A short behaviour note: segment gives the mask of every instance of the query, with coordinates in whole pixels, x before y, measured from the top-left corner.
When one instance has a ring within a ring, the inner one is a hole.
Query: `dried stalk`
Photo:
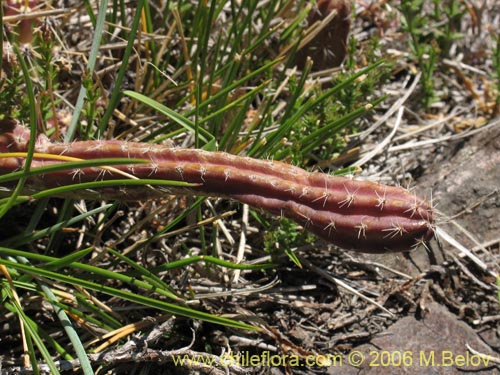
[[[124,174],[146,179],[173,180],[197,184],[189,188],[171,188],[167,191],[145,187],[104,188],[98,192],[80,191],[79,197],[108,198],[126,200],[137,200],[160,197],[170,193],[189,195],[204,195],[230,198],[264,210],[272,214],[290,218],[318,236],[343,248],[375,253],[410,250],[429,240],[433,235],[433,213],[429,204],[404,188],[380,185],[372,182],[354,180],[321,173],[311,173],[299,168],[281,162],[236,156],[222,152],[208,152],[203,150],[175,148],[159,145],[109,140],[105,141],[85,141],[69,143],[51,143],[44,135],[38,135],[35,151],[39,153],[68,156],[85,160],[120,157],[149,160],[148,164],[128,164],[106,169],[95,167],[49,173],[30,177],[25,185],[35,191],[89,181],[122,179]],[[4,123],[0,128],[0,152],[25,152],[28,146],[29,132],[18,125]],[[0,175],[22,169],[24,165],[24,158],[20,157],[0,158]],[[62,162],[45,158],[34,158],[31,168]]]

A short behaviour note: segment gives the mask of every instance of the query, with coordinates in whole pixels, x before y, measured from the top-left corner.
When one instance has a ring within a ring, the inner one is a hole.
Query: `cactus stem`
[[[112,140],[86,141],[60,144],[52,143],[43,136],[38,136],[32,167],[61,163],[67,160],[89,160],[109,157],[142,159],[150,162],[142,164],[129,164],[101,167],[87,167],[63,171],[53,171],[29,177],[25,185],[30,191],[93,181],[118,179],[119,175],[134,179],[151,178],[161,180],[173,180],[195,184],[189,188],[172,188],[167,191],[148,185],[144,187],[127,187],[125,194],[118,185],[117,189],[103,188],[98,191],[81,191],[77,193],[79,198],[104,198],[130,200],[138,200],[161,197],[167,194],[199,195],[214,196],[233,199],[276,215],[294,220],[307,230],[326,240],[344,248],[370,252],[407,251],[433,237],[433,207],[410,191],[401,187],[388,186],[320,173],[311,173],[286,163],[237,156],[221,152],[173,148],[165,146]],[[0,153],[7,153],[9,157],[0,158],[0,175],[19,170],[24,164],[30,132],[18,125],[0,129]]]

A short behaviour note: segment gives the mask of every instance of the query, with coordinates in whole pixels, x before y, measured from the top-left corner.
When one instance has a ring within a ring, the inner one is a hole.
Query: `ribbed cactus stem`
[[[86,141],[55,144],[40,136],[36,146],[37,152],[55,155],[63,155],[87,160],[103,158],[120,157],[150,160],[148,164],[134,164],[115,166],[116,171],[96,167],[50,173],[30,178],[27,183],[30,188],[42,189],[102,179],[110,180],[124,178],[116,170],[141,178],[182,181],[197,184],[192,187],[170,189],[174,193],[227,197],[274,214],[292,219],[316,235],[343,248],[369,252],[384,252],[408,250],[432,238],[432,210],[429,204],[404,188],[380,185],[372,182],[354,180],[321,173],[312,173],[282,162],[237,156],[221,152],[210,152],[194,149],[175,148],[159,145],[118,141]],[[27,138],[24,130],[16,126],[11,132],[0,135],[0,152],[26,151],[27,147]],[[114,199],[133,200],[159,196],[166,193],[159,190],[147,189],[134,190],[121,189],[103,190],[101,194]],[[0,173],[3,174],[23,166],[23,158],[0,159]],[[57,163],[61,161],[34,159],[32,167]]]

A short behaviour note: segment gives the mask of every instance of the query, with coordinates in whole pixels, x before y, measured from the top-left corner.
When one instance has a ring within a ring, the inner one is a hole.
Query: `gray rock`
[[[403,318],[393,325],[389,329],[373,338],[370,343],[355,348],[350,354],[359,353],[356,358],[364,358],[363,363],[358,367],[350,366],[348,356],[344,356],[342,365],[328,367],[328,374],[360,375],[365,374],[389,374],[393,375],[404,374],[420,375],[437,374],[441,375],[471,372],[475,374],[498,374],[499,369],[493,362],[482,359],[467,351],[466,344],[479,352],[493,356],[497,355],[480,338],[473,329],[444,307],[436,303],[431,303],[422,320],[411,317]]]

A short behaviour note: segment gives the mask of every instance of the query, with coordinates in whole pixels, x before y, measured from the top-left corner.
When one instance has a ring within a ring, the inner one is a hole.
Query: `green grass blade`
[[[192,133],[196,133],[196,127],[194,123],[186,117],[183,116],[160,103],[146,96],[136,92],[127,90],[124,94],[134,99],[139,101],[160,113],[161,113],[176,123]],[[207,150],[215,150],[215,139],[212,134],[207,131],[203,129],[198,129],[200,138],[205,144],[203,148]]]
[[[152,285],[149,283],[138,279],[134,276],[130,276],[123,274],[83,263],[73,262],[67,266],[75,269],[79,269],[86,272],[82,277],[86,275],[90,277],[106,280],[106,279],[115,280],[149,291],[153,291],[164,296],[172,299],[177,302],[184,303],[183,299],[174,294],[168,289],[161,288],[156,285]],[[56,258],[43,255],[30,253],[4,247],[0,247],[0,254],[2,254],[31,259],[52,263],[58,260]],[[45,265],[39,267],[48,268]]]
[[[80,169],[90,167],[100,167],[116,165],[135,164],[146,164],[151,162],[150,160],[142,159],[114,158],[103,158],[101,159],[97,159],[58,163],[41,167],[35,167],[26,172],[20,171],[12,172],[8,174],[0,176],[0,184],[17,180],[24,176],[29,177],[67,170]]]
[[[208,115],[200,120],[200,124],[207,122],[217,117],[231,109],[239,105],[243,102],[253,97],[260,91],[265,87],[268,86],[271,81],[269,80],[254,88],[235,100]]]
[[[175,300],[180,298],[172,290],[166,283],[154,274],[154,271],[151,271],[140,265],[129,258],[114,250],[107,247],[107,251],[114,255],[121,261],[127,264],[134,269],[137,273],[141,277],[152,286],[160,290],[164,290],[169,293],[169,297]]]
[[[197,209],[198,209],[201,204],[207,197],[198,197],[192,205],[184,210],[179,214],[159,231],[157,233],[146,240],[141,242],[138,242],[130,252],[135,251],[142,247],[144,247],[166,234],[170,230],[177,225],[188,216],[188,214]]]
[[[114,180],[110,180],[96,181],[74,184],[48,189],[30,195],[32,199],[40,199],[48,197],[67,196],[69,192],[88,189],[96,189],[108,187],[131,186],[140,186],[153,185],[179,187],[190,187],[197,186],[197,184],[187,183],[180,181],[166,180],[144,179],[133,180],[127,179],[118,179]]]
[[[95,22],[95,26],[94,35],[88,61],[86,74],[92,77],[94,71],[100,44],[102,38],[108,4],[108,0],[101,0],[97,19]],[[79,124],[80,116],[87,93],[86,87],[82,84],[73,112],[71,121],[64,138],[65,142],[70,142],[73,138]],[[89,14],[93,16],[93,14],[90,10]]]
[[[264,145],[256,142],[254,147],[250,150],[249,155],[256,157],[266,155],[273,155],[282,146],[278,145],[281,140],[289,131],[292,126],[306,113],[310,111],[317,106],[327,98],[333,95],[346,87],[353,84],[356,79],[383,64],[385,60],[381,60],[353,74],[347,79],[341,82],[332,88],[327,90],[313,100],[309,100],[302,105],[291,114],[278,129],[266,137],[266,141]]]
[[[14,297],[10,288],[3,289],[7,294],[11,301],[11,304],[14,308],[16,314],[22,322],[23,326],[24,324],[26,335],[27,333],[28,343],[32,340],[40,352],[51,372],[51,374],[59,375],[59,371],[42,339],[38,333],[35,326],[31,324],[30,320],[25,313],[21,306],[20,307]],[[30,348],[30,357],[34,372],[38,371],[36,355],[33,348]],[[12,262],[10,263],[17,264]]]
[[[252,71],[243,77],[229,84],[225,87],[199,104],[200,107],[203,108],[212,104],[219,99],[235,89],[241,87],[247,82],[259,76],[263,73],[268,71],[283,60],[281,57],[277,59],[273,60]],[[186,116],[193,114],[191,110]]]
[[[130,292],[110,287],[68,275],[65,275],[33,266],[15,263],[4,259],[0,259],[0,263],[8,267],[16,269],[21,272],[28,274],[34,277],[43,277],[71,285],[75,285],[115,297],[167,312],[172,314],[179,315],[212,323],[240,329],[256,330],[256,327],[234,320],[210,314],[185,307],[176,305],[152,298],[143,296]]]
[[[47,268],[47,269],[54,270],[67,266],[72,263],[75,262],[84,257],[90,253],[95,250],[92,248],[87,248],[70,254],[64,257],[48,263],[43,266]]]
[[[106,312],[99,306],[89,301],[88,296],[77,292],[75,295],[77,299],[78,305],[82,307],[78,310],[84,309],[89,311],[90,314],[94,314],[95,318],[87,314],[86,319],[92,322],[98,326],[108,331],[111,331],[122,327],[120,321]]]
[[[384,98],[380,98],[366,106],[366,105],[355,110],[336,120],[326,124],[310,134],[301,139],[301,145],[302,143],[301,151],[305,154],[311,151],[319,145],[328,134],[334,134],[343,128],[349,125],[356,119],[364,115],[371,110],[377,105],[384,100]]]
[[[250,270],[258,270],[269,269],[275,267],[276,265],[272,263],[256,264],[251,264],[235,263],[220,259],[212,256],[204,255],[197,255],[199,256],[194,256],[180,260],[169,262],[153,268],[151,272],[157,273],[168,270],[185,266],[202,261],[213,264],[223,267],[231,269]]]
[[[27,349],[31,365],[33,372],[34,375],[39,375],[41,374],[39,368],[38,369],[37,357],[33,343],[32,336],[29,334],[25,335]]]
[[[53,301],[58,301],[58,299],[49,287],[44,283],[40,281],[41,290],[45,293],[52,305],[56,314],[60,321],[73,347],[80,362],[81,369],[84,375],[93,375],[94,373],[91,364],[79,335],[63,308],[56,303],[53,303]]]
[[[138,29],[145,0],[138,0],[135,7],[136,7],[130,31],[128,37],[127,45],[124,52],[120,69],[116,77],[114,87],[105,112],[99,124],[99,129],[98,136],[104,134],[105,129],[119,101],[121,94],[121,85],[122,83],[128,68],[128,62],[133,49],[136,38],[137,30]]]
[[[112,204],[108,204],[97,208],[76,216],[66,221],[59,222],[47,228],[37,231],[33,233],[23,233],[4,240],[0,242],[5,246],[15,246],[19,247],[28,243],[33,242],[48,235],[50,235],[59,231],[63,228],[67,226],[71,226],[78,222],[82,221],[86,218],[100,213],[105,211],[112,206]]]
[[[116,326],[110,326],[105,324],[100,320],[84,312],[82,308],[83,306],[81,298],[78,300],[79,304],[77,307],[68,305],[63,303],[58,300],[50,300],[50,303],[54,306],[56,306],[62,310],[66,311],[72,315],[76,316],[82,320],[106,330],[109,332],[122,326],[119,324]],[[94,309],[89,311],[95,313],[97,309],[95,306]],[[85,304],[85,308],[88,309],[89,304]]]

